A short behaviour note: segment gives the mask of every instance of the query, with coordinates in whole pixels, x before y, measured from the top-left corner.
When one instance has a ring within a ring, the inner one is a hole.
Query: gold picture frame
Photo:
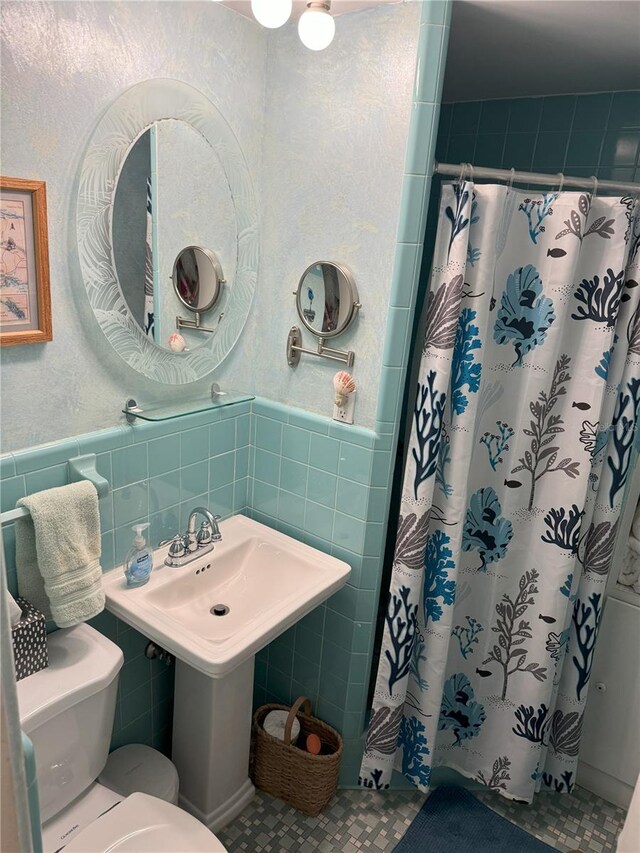
[[[42,181],[4,177],[0,177],[0,346],[7,346],[47,342],[52,340],[46,193],[46,183]]]

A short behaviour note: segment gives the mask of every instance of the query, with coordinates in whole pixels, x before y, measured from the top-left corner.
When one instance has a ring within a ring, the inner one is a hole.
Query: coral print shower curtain
[[[427,312],[424,348],[415,404],[380,665],[360,782],[368,788],[385,788],[395,767],[422,789],[428,788],[433,768],[443,764],[512,798],[530,801],[536,790],[570,791],[573,787],[590,672],[625,491],[637,453],[640,394],[640,221],[635,197],[600,198],[574,192],[525,192],[468,183],[444,186]]]
[[[144,278],[144,326],[146,335],[153,340],[155,337],[155,329],[154,316],[155,312],[154,303],[153,247],[153,218],[152,195],[152,182],[148,177],[146,189],[146,210],[147,208],[146,225],[145,263]]]

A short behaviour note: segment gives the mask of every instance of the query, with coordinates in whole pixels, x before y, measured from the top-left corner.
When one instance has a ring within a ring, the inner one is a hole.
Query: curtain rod
[[[563,176],[559,173],[553,174],[546,174],[479,167],[468,164],[453,164],[434,162],[434,174],[448,175],[459,178],[463,171],[467,172],[470,179],[494,179],[512,182],[545,185],[553,185],[562,183],[563,187],[570,187],[594,190],[594,179]],[[597,194],[604,190],[620,191],[630,194],[640,193],[640,183],[624,182],[618,182],[607,180],[597,180]]]

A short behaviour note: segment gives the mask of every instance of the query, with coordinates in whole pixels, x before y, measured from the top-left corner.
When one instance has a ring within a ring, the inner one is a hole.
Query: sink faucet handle
[[[199,546],[208,545],[212,540],[212,529],[211,525],[208,520],[204,520],[201,524],[200,528],[196,536],[196,539]]]
[[[180,534],[176,534],[170,541],[169,553],[169,557],[175,558],[179,558],[185,556],[186,550],[183,538]]]
[[[191,532],[188,532],[182,536],[183,546],[185,550],[185,554],[193,553],[197,550],[198,546],[197,538],[195,534]]]

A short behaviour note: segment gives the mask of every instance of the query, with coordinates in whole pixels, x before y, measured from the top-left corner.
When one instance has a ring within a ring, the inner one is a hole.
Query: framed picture
[[[0,345],[14,345],[45,342],[52,340],[46,199],[46,182],[16,178],[0,177]]]

